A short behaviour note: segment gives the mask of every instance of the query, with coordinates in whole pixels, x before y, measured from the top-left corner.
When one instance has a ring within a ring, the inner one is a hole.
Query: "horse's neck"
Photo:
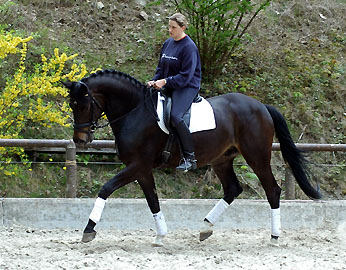
[[[105,99],[105,113],[107,117],[110,122],[125,117],[129,113],[142,104],[144,100],[144,92],[139,89],[134,89],[132,86],[127,88],[115,88],[106,90],[102,93]]]

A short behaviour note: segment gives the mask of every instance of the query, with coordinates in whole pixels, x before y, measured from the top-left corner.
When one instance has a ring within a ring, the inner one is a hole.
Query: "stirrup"
[[[196,159],[187,158],[183,158],[180,162],[179,166],[176,167],[176,169],[180,171],[187,172],[191,170],[193,170],[197,168]]]

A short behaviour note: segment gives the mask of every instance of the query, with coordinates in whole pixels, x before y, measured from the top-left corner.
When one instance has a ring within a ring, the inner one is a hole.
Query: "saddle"
[[[163,115],[164,123],[167,128],[170,132],[170,134],[173,129],[173,126],[171,122],[171,116],[172,100],[171,96],[163,94],[165,98],[163,106]],[[191,110],[191,105],[188,110],[184,113],[183,118],[183,119],[185,123],[188,127],[190,126]],[[202,97],[197,93],[196,97],[194,98],[192,103],[198,103],[202,101]]]
[[[163,161],[164,163],[168,163],[171,153],[172,146],[174,141],[177,137],[175,133],[173,125],[171,121],[171,116],[172,100],[171,96],[161,92],[161,93],[165,98],[163,105],[163,117],[164,123],[169,132],[169,136],[164,150],[162,154]],[[190,126],[191,110],[191,105],[188,110],[184,113],[183,118],[183,119],[185,123],[188,127]],[[192,103],[198,103],[202,101],[202,97],[197,93],[197,94]],[[178,144],[179,146],[181,156],[183,156],[182,150],[180,144]]]

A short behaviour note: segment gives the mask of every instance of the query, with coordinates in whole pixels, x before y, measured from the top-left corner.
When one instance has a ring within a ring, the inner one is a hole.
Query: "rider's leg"
[[[178,135],[181,146],[183,150],[184,160],[176,169],[186,171],[197,168],[194,152],[194,147],[192,137],[190,132],[183,119],[183,115],[189,108],[194,98],[198,94],[198,89],[192,89],[178,89],[173,91],[172,96],[172,102],[171,119]]]
[[[175,129],[179,137],[180,143],[182,147],[183,151],[184,158],[180,165],[175,169],[179,170],[186,171],[192,170],[197,168],[195,156],[194,151],[194,147],[192,137],[189,130],[184,121],[182,121],[177,124],[175,124]]]

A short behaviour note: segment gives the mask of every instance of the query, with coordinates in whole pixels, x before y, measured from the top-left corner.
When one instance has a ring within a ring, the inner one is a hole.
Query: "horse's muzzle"
[[[91,142],[94,138],[93,132],[92,134],[89,130],[89,132],[84,132],[76,131],[75,129],[74,133],[73,138],[74,143],[78,145],[84,145]]]

